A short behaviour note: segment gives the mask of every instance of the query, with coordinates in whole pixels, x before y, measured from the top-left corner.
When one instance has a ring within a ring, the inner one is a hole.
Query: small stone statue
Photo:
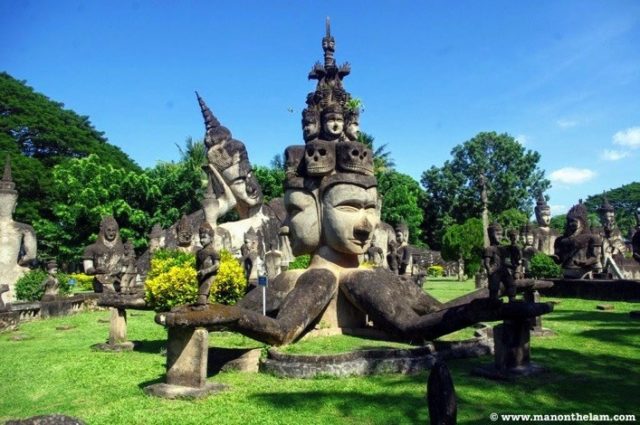
[[[531,260],[536,253],[538,252],[534,246],[535,234],[533,230],[527,222],[522,228],[522,238],[524,246],[522,250],[522,257],[524,272],[525,277],[529,277]]]
[[[124,247],[119,234],[119,226],[115,219],[111,216],[107,216],[101,221],[100,230],[97,241],[86,248],[83,257],[83,265],[86,274],[94,276],[94,292],[120,292],[120,284],[124,268],[123,260],[124,256]]]
[[[215,248],[214,240],[215,232],[209,223],[204,221],[199,229],[199,236],[202,247],[196,254],[196,260],[197,274],[199,285],[196,305],[203,306],[207,304],[211,287],[220,266],[220,257],[218,252]]]
[[[135,253],[133,245],[129,240],[124,245],[124,251],[123,260],[124,272],[121,281],[121,288],[126,291],[134,288],[136,284],[137,270],[137,265]]]
[[[603,271],[610,272],[620,279],[624,277],[616,262],[615,258],[624,256],[627,251],[622,235],[615,222],[615,211],[613,207],[609,202],[605,194],[603,194],[603,201],[601,205],[597,210],[602,227],[602,245],[601,262]]]
[[[15,285],[18,279],[29,270],[30,263],[36,258],[37,248],[37,242],[35,232],[31,226],[13,221],[13,215],[17,203],[18,193],[15,189],[15,184],[12,180],[10,160],[7,154],[3,176],[0,182],[0,281],[5,282],[9,286],[8,301],[15,301]]]
[[[44,287],[44,293],[40,301],[53,301],[58,297],[59,293],[59,281],[56,276],[58,269],[57,264],[55,260],[50,260],[47,264],[47,272],[48,274],[41,286]]]
[[[600,238],[591,234],[588,227],[587,210],[580,200],[579,204],[573,206],[567,214],[566,219],[565,231],[563,235],[555,241],[553,258],[563,269],[564,277],[570,279],[581,279],[590,277],[593,271],[597,268],[599,263],[598,252],[602,244]]]
[[[553,255],[554,251],[554,243],[558,236],[557,232],[548,225],[550,225],[551,215],[550,208],[546,201],[544,195],[540,192],[535,209],[535,214],[538,226],[536,234],[536,238],[534,245],[537,251],[542,252],[548,255]]]
[[[251,227],[244,237],[244,243],[241,248],[241,259],[246,277],[248,281],[257,280],[258,276],[258,260],[259,256],[258,247],[258,237],[254,229]]]
[[[271,244],[269,251],[265,255],[265,267],[267,275],[269,279],[273,279],[282,272],[282,252],[276,249]]]
[[[510,247],[504,247],[500,246],[503,233],[502,226],[498,223],[494,222],[488,228],[488,234],[490,243],[489,247],[485,248],[483,263],[488,276],[489,296],[492,299],[499,299],[500,285],[503,284],[510,302],[514,301],[516,289],[514,282],[514,278],[515,268],[513,267],[514,259],[517,263],[517,258],[511,259]]]
[[[187,215],[183,215],[181,219],[176,227],[177,245],[177,249],[183,252],[187,253],[191,253],[195,252],[196,248],[193,242],[193,226],[191,221]]]
[[[399,270],[398,261],[398,256],[397,249],[398,243],[393,239],[388,242],[388,248],[387,261],[389,269],[397,275]]]
[[[384,256],[383,258],[384,253],[381,247],[377,246],[377,241],[374,233],[374,236],[371,241],[371,246],[366,252],[366,260],[370,263],[375,267],[382,267],[384,264]]]
[[[398,275],[405,275],[410,265],[412,260],[412,256],[410,248],[408,245],[409,235],[409,230],[407,224],[401,222],[395,227],[396,233],[396,241],[398,245],[397,247]]]
[[[514,229],[510,229],[508,232],[508,236],[510,243],[508,247],[509,255],[506,261],[509,269],[513,270],[514,279],[520,279],[524,278],[524,269],[522,257],[523,257],[522,249],[518,244],[518,239],[519,235],[518,231]]]

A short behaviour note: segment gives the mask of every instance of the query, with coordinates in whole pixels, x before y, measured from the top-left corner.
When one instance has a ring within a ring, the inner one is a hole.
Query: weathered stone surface
[[[134,292],[126,293],[120,293],[114,292],[108,293],[106,292],[101,294],[98,300],[98,305],[104,307],[109,307],[123,309],[146,310],[150,310],[153,308],[146,303],[144,289],[140,288]]]
[[[167,350],[167,384],[172,385],[196,388],[203,388],[206,383],[206,378],[208,355],[208,330],[201,328],[169,328],[169,334]]]
[[[427,395],[430,423],[432,425],[455,425],[457,422],[457,400],[453,381],[450,373],[445,363],[439,361],[433,366],[429,375],[427,386]]]
[[[603,311],[611,311],[615,309],[615,306],[611,304],[600,304],[596,306],[597,309]]]
[[[125,308],[120,308],[110,307],[109,336],[107,343],[96,344],[91,347],[95,350],[102,351],[113,351],[117,352],[122,351],[131,351],[134,347],[134,343],[127,340],[127,314]]]
[[[589,232],[586,207],[581,202],[571,208],[566,216],[565,233],[554,242],[554,254],[552,258],[563,268],[564,279],[581,279],[591,275],[592,273],[602,271],[602,266],[600,256],[602,245],[602,240],[600,237],[593,235]]]
[[[119,228],[118,224],[113,217],[107,216],[102,219],[100,226],[100,230],[97,241],[93,244],[87,247],[83,255],[83,265],[85,273],[94,276],[94,292],[109,292],[120,291],[121,279],[125,269],[124,258],[124,246],[120,237]]]
[[[210,374],[212,370],[217,371],[231,371],[231,370],[256,373],[259,369],[259,364],[262,348],[244,349],[236,349],[213,347],[209,349],[208,369]]]
[[[85,425],[85,422],[77,418],[58,414],[52,415],[46,415],[36,416],[24,419],[8,420],[4,425]]]
[[[216,383],[206,383],[200,387],[194,387],[168,384],[164,383],[159,383],[157,384],[153,384],[144,388],[144,392],[149,395],[170,399],[181,399],[179,398],[196,399],[203,398],[223,391],[229,388],[228,386]]]

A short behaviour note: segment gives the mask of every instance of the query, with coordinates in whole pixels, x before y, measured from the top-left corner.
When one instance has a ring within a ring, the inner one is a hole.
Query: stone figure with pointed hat
[[[285,204],[288,214],[284,225],[288,228],[293,255],[311,254],[311,264],[307,270],[281,273],[267,289],[267,315],[262,315],[262,290],[252,290],[235,306],[212,304],[194,313],[192,306],[182,306],[156,316],[156,321],[168,326],[177,339],[180,328],[191,336],[191,329],[230,329],[276,346],[293,342],[311,329],[310,324],[320,322],[335,323],[344,328],[365,326],[368,318],[381,330],[405,339],[432,339],[484,320],[496,320],[507,317],[529,317],[550,312],[550,305],[532,303],[502,304],[486,298],[486,292],[482,291],[442,304],[424,292],[411,281],[382,268],[359,269],[359,258],[369,248],[374,230],[380,221],[376,178],[373,172],[373,156],[370,148],[344,135],[344,110],[348,108],[350,98],[341,81],[350,71],[349,64],[337,66],[334,58],[335,42],[327,26],[327,33],[322,42],[325,53],[324,65],[316,62],[308,78],[318,81],[316,91],[307,97],[307,110],[317,112],[321,124],[317,138],[304,136],[305,145],[290,146],[285,151]]]
[[[604,271],[618,278],[624,278],[623,274],[618,265],[617,260],[622,260],[627,250],[622,234],[617,226],[615,218],[615,209],[610,203],[605,193],[603,193],[602,203],[597,211],[602,228],[600,235],[602,239],[602,257],[601,262]]]
[[[41,301],[53,301],[58,297],[59,293],[59,281],[56,276],[58,269],[57,263],[54,259],[47,262],[47,276],[43,282],[42,281],[41,287],[44,288],[44,292],[41,298]]]
[[[85,273],[94,276],[94,292],[120,292],[121,279],[124,272],[124,246],[120,236],[118,222],[111,216],[105,216],[100,223],[100,229],[97,241],[86,248],[83,255],[83,264]]]
[[[18,193],[15,189],[15,184],[12,180],[10,158],[7,154],[3,175],[0,181],[0,282],[8,285],[9,290],[6,297],[7,301],[12,301],[16,300],[15,285],[18,279],[29,270],[29,266],[36,257],[37,251],[37,241],[34,229],[29,225],[13,221],[13,215],[17,203]]]
[[[599,255],[602,247],[602,239],[596,235],[591,234],[588,224],[587,210],[581,199],[580,202],[572,207],[567,214],[564,234],[555,240],[554,247],[554,255],[551,257],[562,266],[564,277],[570,279],[579,279],[588,278],[601,267]]]
[[[558,236],[557,230],[550,228],[551,211],[544,196],[541,191],[538,196],[535,208],[535,214],[538,227],[535,236],[534,246],[537,251],[542,252],[548,255],[554,255],[554,243]]]

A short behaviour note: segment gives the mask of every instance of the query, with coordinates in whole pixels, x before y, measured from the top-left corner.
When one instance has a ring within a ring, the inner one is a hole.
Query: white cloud
[[[529,140],[527,136],[523,134],[522,134],[515,137],[516,141],[523,146],[525,146],[528,142],[529,144]]]
[[[564,119],[560,119],[556,121],[556,124],[561,128],[566,129],[571,128],[577,126],[579,122],[576,120]]]
[[[587,169],[581,169],[570,167],[566,167],[553,171],[550,175],[551,180],[558,183],[570,185],[583,183],[590,180],[596,176],[596,174],[594,171]]]
[[[624,158],[629,156],[629,152],[624,151],[612,150],[605,149],[601,154],[601,158],[604,160],[609,161],[617,161]]]
[[[640,148],[640,127],[632,127],[625,130],[619,131],[613,135],[613,143],[618,145],[625,146],[635,149],[636,148]]]
[[[552,216],[560,215],[562,214],[566,214],[569,208],[565,205],[559,204],[555,205],[553,204],[549,206]]]

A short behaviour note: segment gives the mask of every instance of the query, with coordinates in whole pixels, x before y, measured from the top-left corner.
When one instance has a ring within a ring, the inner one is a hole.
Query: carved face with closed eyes
[[[369,248],[375,227],[379,224],[380,218],[376,208],[377,204],[377,189],[373,187],[367,189],[353,184],[336,184],[328,189],[325,193],[322,201],[323,213],[322,225],[326,244],[334,250],[346,254],[363,254]]]

